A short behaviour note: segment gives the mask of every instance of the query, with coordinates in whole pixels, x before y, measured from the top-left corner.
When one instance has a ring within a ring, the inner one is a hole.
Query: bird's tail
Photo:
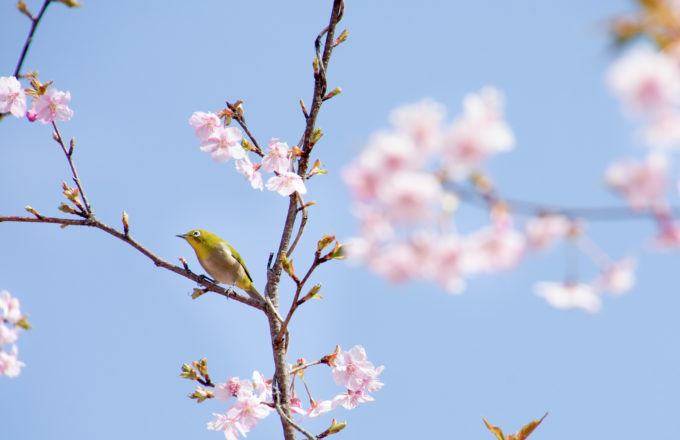
[[[264,302],[265,300],[264,298],[254,286],[252,282],[248,289],[245,289],[249,296],[254,299],[257,300]]]

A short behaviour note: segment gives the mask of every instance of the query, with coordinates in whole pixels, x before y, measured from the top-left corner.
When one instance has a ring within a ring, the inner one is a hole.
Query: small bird
[[[214,234],[204,230],[195,229],[186,233],[176,236],[184,239],[192,246],[201,265],[217,282],[239,287],[248,293],[251,298],[264,302],[264,298],[256,289],[252,283],[252,279],[239,253],[226,241]]]

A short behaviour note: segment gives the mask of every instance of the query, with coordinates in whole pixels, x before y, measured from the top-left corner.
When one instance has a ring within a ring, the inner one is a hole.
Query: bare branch
[[[32,19],[32,25],[29,34],[25,43],[21,54],[14,72],[14,77],[19,77],[22,66],[25,59],[27,55],[28,50],[32,41],[33,36],[42,17],[52,0],[45,0],[37,16]]]

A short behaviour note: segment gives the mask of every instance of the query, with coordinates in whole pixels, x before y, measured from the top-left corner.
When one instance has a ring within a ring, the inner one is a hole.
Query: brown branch
[[[29,48],[32,41],[33,36],[42,17],[52,0],[45,0],[37,16],[33,18],[31,18],[32,24],[29,34],[25,43],[20,57],[17,65],[14,72],[14,77],[18,78],[24,61],[26,57]]]
[[[157,266],[168,270],[184,277],[190,279],[203,286],[208,290],[258,309],[263,311],[264,307],[262,303],[251,298],[234,293],[231,289],[227,289],[210,282],[206,278],[180,266],[176,266],[160,258],[137,241],[132,236],[107,225],[92,216],[86,220],[49,217],[38,217],[0,216],[0,223],[5,222],[42,223],[47,223],[64,225],[92,227],[103,231],[125,242],[147,257]]]
[[[74,163],[72,157],[74,151],[73,148],[73,142],[68,150],[67,150],[62,137],[59,131],[55,121],[52,121],[52,125],[55,131],[55,135],[54,139],[58,142],[62,150],[65,155],[70,167],[72,174],[73,179],[79,191],[80,196],[84,204],[86,212],[88,216],[93,216],[94,214],[85,194],[83,187],[81,185],[79,177]]]
[[[270,334],[275,365],[275,377],[280,393],[277,403],[281,408],[282,415],[281,420],[285,440],[295,440],[296,427],[290,423],[292,416],[290,409],[291,392],[286,357],[286,345],[280,337],[286,332],[282,330],[282,324],[267,306],[266,310],[270,328]],[[289,205],[275,262],[268,274],[265,294],[271,301],[274,308],[278,308],[279,298],[279,286],[282,270],[282,256],[286,255],[292,234],[297,213],[298,197],[293,193],[289,198]],[[297,171],[301,178],[305,176],[312,147],[307,148],[314,129],[315,122],[323,100],[323,92],[326,86],[325,76],[315,75],[314,96],[311,110],[307,118],[304,133],[298,145],[303,151],[303,155],[299,158]],[[343,0],[334,0],[328,27],[322,33],[327,34],[323,57],[320,63],[326,71],[332,50],[334,30],[342,15]]]
[[[297,209],[302,211],[302,215],[299,227],[298,232],[295,238],[286,255],[288,257],[290,257],[301,237],[307,222],[308,218],[308,214],[305,203],[300,194],[296,192],[295,194],[301,207]]]
[[[264,155],[263,151],[250,131],[245,121],[245,119],[242,113],[236,104],[226,102],[227,106],[233,113],[232,119],[236,121],[240,125],[247,135],[250,140],[256,148],[258,150],[251,150],[260,156]]]

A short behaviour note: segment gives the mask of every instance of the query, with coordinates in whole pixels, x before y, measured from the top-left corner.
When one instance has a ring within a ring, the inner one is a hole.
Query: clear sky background
[[[305,423],[313,433],[326,429],[332,416],[350,423],[338,439],[411,438],[491,439],[481,416],[511,432],[548,411],[550,415],[531,437],[536,440],[667,438],[674,433],[680,387],[678,254],[647,252],[653,226],[641,220],[593,224],[590,234],[615,258],[638,252],[638,285],[622,298],[607,298],[600,314],[555,310],[531,292],[534,281],[562,279],[564,255],[558,250],[526,260],[517,270],[472,280],[464,294],[453,296],[426,282],[394,286],[361,268],[338,262],[321,266],[311,281],[323,283],[323,299],[303,306],[292,321],[289,360],[317,359],[339,345],[345,349],[361,343],[374,363],[386,366],[376,401]],[[272,192],[254,192],[230,164],[216,164],[202,151],[187,120],[194,110],[217,111],[226,101],[245,100],[246,120],[261,144],[276,136],[293,146],[304,128],[297,100],[311,102],[313,39],[328,22],[331,1],[84,2],[79,10],[52,4],[39,28],[24,67],[72,94],[73,120],[60,124],[63,135],[77,138],[75,159],[89,198],[99,219],[117,226],[123,208],[130,214],[131,234],[160,256],[172,262],[185,255],[194,271],[200,269],[190,248],[174,235],[199,226],[229,239],[244,257],[258,286],[264,286],[267,255],[277,248],[288,200]],[[357,232],[348,194],[339,172],[356,155],[371,132],[387,125],[390,109],[428,96],[448,106],[450,119],[461,111],[461,97],[486,85],[496,86],[507,95],[507,118],[517,137],[516,150],[493,159],[490,170],[505,195],[548,202],[596,206],[621,203],[601,185],[605,167],[619,157],[644,155],[632,139],[635,129],[604,86],[603,75],[615,57],[606,32],[606,19],[633,8],[633,1],[501,0],[464,1],[348,1],[341,27],[350,30],[350,39],[335,51],[328,77],[330,87],[342,86],[343,93],[325,104],[318,122],[326,134],[315,150],[330,174],[309,181],[306,199],[318,201],[294,260],[300,269],[310,262],[316,240],[326,232],[346,239]],[[0,437],[4,439],[222,438],[222,434],[205,430],[205,423],[228,406],[215,400],[199,404],[185,397],[195,385],[179,377],[181,364],[206,356],[215,382],[232,376],[249,377],[255,368],[270,378],[273,372],[266,320],[260,313],[211,293],[191,301],[192,282],[155,266],[137,251],[99,231],[73,227],[5,223],[0,225],[0,287],[17,296],[35,328],[19,337],[20,357],[27,365],[18,379],[0,378]],[[27,203],[46,215],[56,215],[61,198],[60,182],[71,178],[67,165],[47,126],[9,118],[0,123],[0,213],[22,215]],[[9,0],[1,4],[0,76],[12,74],[30,25]],[[326,367],[318,367],[307,374],[315,400],[327,399],[340,392]],[[280,438],[282,428],[273,414],[248,434],[249,439]],[[289,304],[293,284],[283,281],[281,304]],[[583,262],[586,279],[595,269]],[[41,2],[28,1],[35,12]]]

